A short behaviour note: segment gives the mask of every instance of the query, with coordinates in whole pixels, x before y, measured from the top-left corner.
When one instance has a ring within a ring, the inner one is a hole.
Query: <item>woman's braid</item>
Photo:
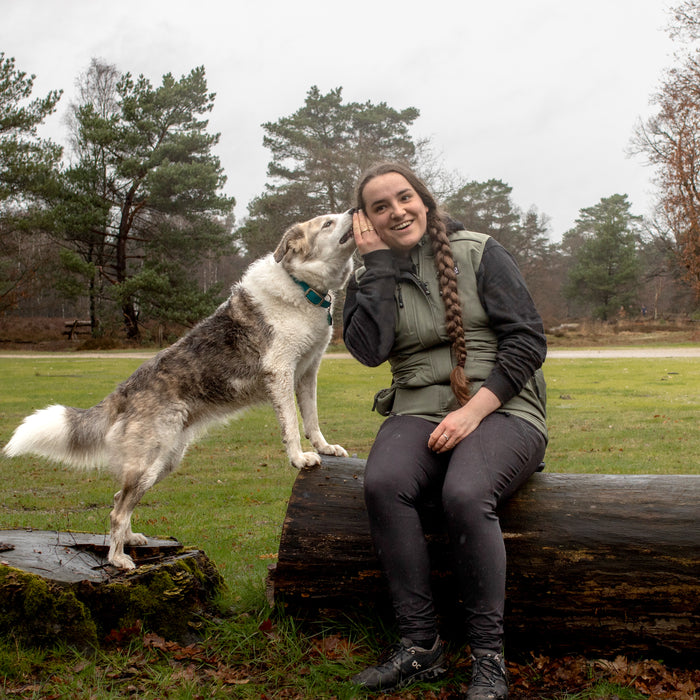
[[[456,269],[450,243],[447,234],[445,225],[437,212],[430,211],[428,215],[427,227],[433,250],[440,288],[445,308],[446,329],[452,341],[452,347],[456,360],[456,365],[450,376],[450,381],[453,392],[461,405],[466,404],[470,397],[470,386],[465,371],[467,353],[465,336],[462,317],[462,308],[458,290]]]

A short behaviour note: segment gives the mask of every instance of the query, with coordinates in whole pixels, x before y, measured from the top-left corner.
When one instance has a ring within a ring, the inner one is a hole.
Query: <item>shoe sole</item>
[[[391,688],[383,689],[381,690],[391,690],[403,688],[410,684],[425,681],[436,680],[447,673],[447,669],[442,666],[437,666],[411,676],[407,678]]]
[[[447,673],[447,668],[441,665],[426,670],[414,675],[408,677],[396,684],[392,685],[373,687],[361,682],[358,683],[351,679],[354,684],[367,690],[373,692],[381,692],[397,690],[405,687],[411,684],[426,681],[436,680]]]

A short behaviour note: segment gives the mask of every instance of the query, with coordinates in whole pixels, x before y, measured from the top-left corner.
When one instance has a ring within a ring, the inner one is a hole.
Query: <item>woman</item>
[[[516,264],[504,248],[488,235],[464,231],[439,210],[433,196],[411,170],[397,163],[384,163],[368,171],[360,182],[352,230],[362,262],[348,286],[344,315],[344,338],[347,348],[361,363],[374,367],[389,359],[393,385],[375,396],[375,409],[386,416],[368,457],[365,478],[365,496],[373,542],[388,581],[401,638],[385,662],[368,668],[353,678],[354,683],[376,691],[397,688],[414,681],[440,677],[445,671],[430,585],[430,564],[419,514],[422,501],[438,488],[449,530],[472,655],[472,676],[468,700],[507,698],[507,674],[502,652],[506,557],[496,509],[539,468],[546,448],[545,387],[540,368],[547,352],[542,323]]]

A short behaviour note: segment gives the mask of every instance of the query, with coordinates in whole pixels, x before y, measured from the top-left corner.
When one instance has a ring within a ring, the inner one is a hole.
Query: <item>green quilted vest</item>
[[[391,388],[380,391],[375,398],[374,408],[382,414],[414,415],[438,422],[459,406],[449,384],[449,377],[455,363],[445,326],[444,313],[431,247],[426,236],[410,254],[418,280],[412,280],[410,275],[403,274],[395,289],[396,317],[396,340],[389,360],[393,377]],[[459,261],[457,280],[462,304],[467,350],[466,374],[470,378],[473,394],[477,391],[489,374],[495,362],[497,346],[495,335],[488,325],[488,319],[477,294],[476,275],[488,235],[465,231],[451,235],[450,240],[455,259]],[[519,416],[534,424],[546,436],[546,388],[543,373],[539,368],[522,391],[497,410]],[[358,279],[365,270],[360,267],[356,272]]]

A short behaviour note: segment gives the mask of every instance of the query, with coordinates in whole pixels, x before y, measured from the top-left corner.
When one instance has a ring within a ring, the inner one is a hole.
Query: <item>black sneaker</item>
[[[431,649],[424,649],[413,645],[410,639],[403,638],[388,651],[388,658],[384,662],[366,669],[352,678],[350,682],[371,690],[381,690],[398,689],[412,682],[437,679],[446,672],[442,642],[438,636]]]
[[[486,651],[475,650],[472,654],[472,677],[466,698],[466,700],[506,700],[508,696],[508,674],[502,654]]]

